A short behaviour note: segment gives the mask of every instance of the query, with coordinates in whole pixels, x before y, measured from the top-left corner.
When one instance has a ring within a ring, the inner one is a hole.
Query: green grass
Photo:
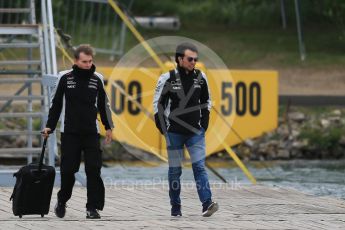
[[[322,106],[318,106],[308,107],[296,106],[298,107],[294,107],[295,109],[293,110],[296,110],[305,114],[309,116],[320,117],[324,115],[328,115],[332,113],[331,112],[337,109],[341,109],[334,106],[328,106],[326,107]]]
[[[153,30],[138,28],[145,39],[148,39],[161,36],[182,36],[196,40],[204,44],[218,54],[229,68],[237,68],[274,69],[295,67],[300,68],[311,68],[318,69],[328,67],[338,67],[345,66],[345,41],[340,32],[334,27],[321,26],[317,28],[310,26],[304,28],[304,40],[307,54],[307,58],[304,62],[300,61],[297,35],[295,25],[289,25],[289,28],[285,30],[278,26],[262,27],[239,27],[213,24],[201,21],[195,22],[186,22],[182,21],[182,27],[177,31]],[[111,38],[104,42],[99,38],[106,37],[107,26],[103,25],[98,29],[91,27],[100,33],[98,40],[95,33],[90,35],[85,34],[88,30],[81,32],[78,29],[72,36],[72,44],[77,45],[81,43],[89,43],[96,47],[111,48]],[[125,51],[129,51],[133,47],[139,43],[129,30],[127,30],[125,46]],[[25,57],[26,53],[20,50],[0,51],[6,58]],[[97,54],[97,63],[109,59],[109,55]],[[56,53],[61,57],[60,51]]]
[[[233,67],[247,67],[260,65],[264,68],[271,67],[289,67],[293,66],[304,67],[314,67],[318,68],[326,66],[341,66],[345,65],[345,43],[339,36],[339,32],[334,29],[326,28],[305,28],[304,33],[307,58],[303,63],[300,60],[297,36],[295,28],[284,30],[279,27],[273,28],[243,28],[233,28],[224,26],[210,25],[198,23],[192,24],[183,24],[182,28],[178,31],[146,30],[140,28],[140,31],[146,39],[162,36],[182,36],[197,40],[210,48],[218,54],[229,68]],[[126,44],[126,51],[138,43],[133,35],[128,34]]]

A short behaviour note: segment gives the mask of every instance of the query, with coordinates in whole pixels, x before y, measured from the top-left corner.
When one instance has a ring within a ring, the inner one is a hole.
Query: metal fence
[[[107,0],[59,0],[57,5],[53,5],[54,11],[54,17],[55,27],[62,29],[64,33],[71,35],[72,46],[83,43],[87,43],[92,45],[98,53],[109,54],[112,60],[116,56],[121,56],[124,51],[126,32],[126,27],[125,25],[109,5]],[[129,0],[123,7],[129,9],[133,5],[133,0]]]
[[[28,0],[18,0],[14,1],[8,0],[0,0],[0,9],[2,9],[0,13],[0,24],[15,24],[13,23],[20,24],[28,24],[30,19],[29,15],[23,13],[29,13],[30,1]],[[19,9],[22,11],[20,12],[13,12],[12,13],[13,9]]]
[[[45,74],[57,74],[55,54],[55,41],[52,15],[51,0],[29,0],[7,1],[0,0],[0,7],[0,107],[0,135],[2,143],[0,147],[0,157],[18,158],[27,157],[29,164],[33,159],[33,154],[37,154],[41,152],[40,143],[40,131],[44,126],[49,106],[49,93],[50,89],[43,77]],[[49,164],[54,165],[55,159],[56,147],[55,136],[49,139]],[[38,26],[37,21],[42,22],[42,24]],[[12,106],[14,102],[17,106]]]

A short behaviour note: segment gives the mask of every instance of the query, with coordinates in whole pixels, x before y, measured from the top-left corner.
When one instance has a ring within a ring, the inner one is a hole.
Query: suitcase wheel
[[[44,216],[44,214],[41,214],[42,219]]]
[[[22,215],[19,215],[19,218],[22,218]]]

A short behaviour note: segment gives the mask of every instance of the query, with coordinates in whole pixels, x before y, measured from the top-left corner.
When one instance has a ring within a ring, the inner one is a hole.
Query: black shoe
[[[60,218],[63,218],[65,216],[66,210],[66,205],[65,203],[57,202],[54,209],[55,215]]]
[[[171,210],[171,216],[182,216],[181,207],[181,205],[172,205]]]
[[[203,204],[202,216],[205,217],[209,217],[215,213],[219,208],[219,205],[215,202],[210,202],[208,203],[204,205]]]
[[[101,217],[97,209],[87,209],[86,214],[87,214],[86,217],[88,219],[100,219]]]

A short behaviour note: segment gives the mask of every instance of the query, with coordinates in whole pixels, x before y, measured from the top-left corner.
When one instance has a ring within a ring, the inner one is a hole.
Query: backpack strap
[[[195,69],[196,75],[197,73],[197,78],[199,81],[202,80],[202,74],[201,70],[197,69]]]
[[[179,72],[177,71],[176,73],[175,69],[169,71],[170,75],[171,80],[172,79],[174,78],[174,81],[182,86],[182,83]]]
[[[173,69],[169,71],[170,77],[171,78],[175,76],[175,69]]]
[[[170,78],[175,77],[177,81],[180,81],[181,83],[179,72],[178,74],[178,70],[176,74],[176,72],[175,69],[171,70],[169,71],[170,77]],[[202,78],[202,74],[201,70],[197,69],[195,69],[195,71],[197,75],[198,80],[200,81]]]
[[[177,74],[175,69],[174,69],[169,71],[170,75],[170,78],[175,78],[176,82],[181,82],[180,75],[178,72],[177,70]]]

